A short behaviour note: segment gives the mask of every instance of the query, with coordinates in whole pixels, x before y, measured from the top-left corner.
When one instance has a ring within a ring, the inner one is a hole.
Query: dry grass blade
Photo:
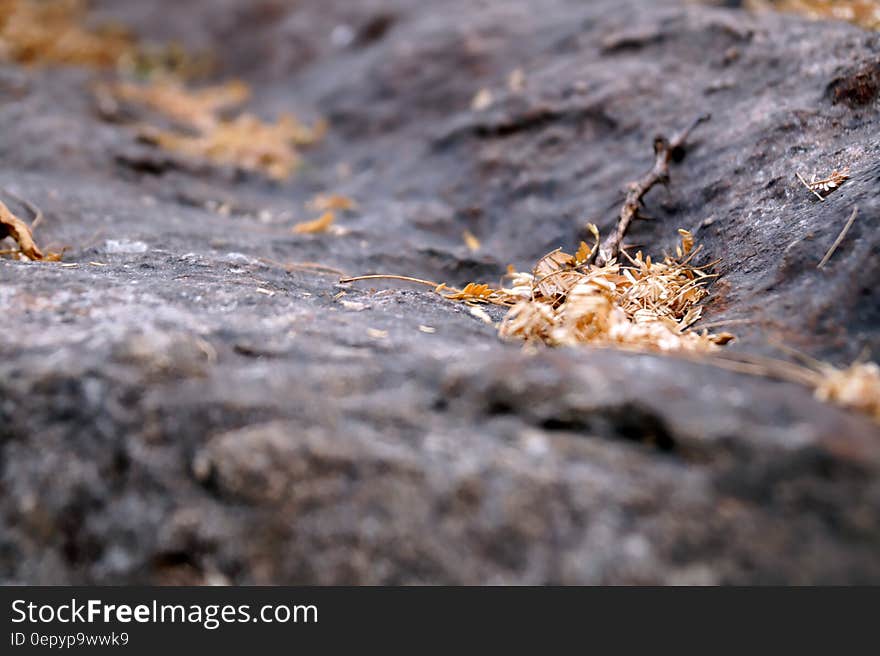
[[[818,270],[824,268],[846,236],[848,232],[858,215],[858,207],[854,207],[850,217],[834,242],[817,266]]]
[[[407,276],[391,274],[370,274],[354,277],[346,277],[339,280],[339,284],[347,284],[355,282],[371,280],[395,280],[414,283],[424,285],[436,289],[444,287],[444,285],[428,280]]]

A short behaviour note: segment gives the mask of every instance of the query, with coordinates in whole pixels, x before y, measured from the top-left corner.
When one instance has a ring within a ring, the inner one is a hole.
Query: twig
[[[812,185],[803,178],[799,172],[795,174],[798,178],[807,189],[816,196],[819,200],[824,202],[826,199],[815,189],[813,185]]]
[[[406,281],[429,286],[436,289],[441,286],[439,283],[407,276],[387,274],[374,274],[370,275],[366,275],[340,279],[339,284],[345,284],[358,281],[380,279],[388,279]]]
[[[841,232],[817,266],[818,269],[822,269],[827,263],[846,236],[850,228],[854,222],[858,214],[858,208],[857,206],[853,208],[852,213]]]
[[[656,185],[669,180],[669,165],[674,157],[679,157],[687,139],[696,127],[710,119],[708,114],[699,117],[686,128],[669,140],[662,136],[657,136],[654,141],[655,162],[652,170],[641,179],[630,184],[620,214],[615,232],[608,236],[593,258],[600,267],[618,256],[624,238],[633,220],[637,217],[644,196]]]

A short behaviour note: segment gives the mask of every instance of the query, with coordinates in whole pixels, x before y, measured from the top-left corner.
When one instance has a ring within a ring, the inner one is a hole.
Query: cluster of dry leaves
[[[193,89],[175,79],[160,79],[145,83],[120,82],[97,87],[99,102],[104,106],[120,104],[136,105],[158,114],[173,122],[173,127],[165,129],[141,125],[139,131],[142,138],[166,150],[221,166],[226,166],[261,173],[272,179],[281,181],[290,177],[300,164],[299,148],[315,143],[323,136],[327,126],[320,121],[314,126],[306,126],[290,114],[281,115],[276,122],[267,122],[247,112],[236,113],[251,95],[247,85],[239,81]]]
[[[575,255],[556,250],[542,257],[530,272],[508,272],[508,285],[495,288],[483,284],[471,283],[461,289],[415,279],[410,280],[433,286],[445,299],[473,304],[486,303],[509,307],[508,312],[499,325],[499,333],[503,338],[553,346],[587,344],[665,351],[708,351],[733,339],[729,333],[714,334],[692,331],[691,326],[701,317],[702,307],[698,304],[708,294],[704,286],[715,277],[691,263],[699,251],[690,232],[680,229],[681,243],[674,254],[656,262],[639,251],[633,258],[622,252],[626,262],[613,260],[601,266],[591,263],[599,241],[598,229],[590,225],[597,244],[591,248],[583,241]],[[345,279],[349,282],[367,277]]]
[[[23,64],[47,64],[80,65],[98,67],[113,67],[136,47],[129,33],[119,28],[111,27],[91,29],[86,25],[85,16],[87,8],[84,0],[0,0],[0,57]]]
[[[541,258],[531,272],[511,273],[511,287],[499,291],[512,306],[498,328],[502,337],[553,345],[592,344],[633,347],[666,351],[705,351],[732,340],[732,334],[713,335],[693,331],[689,328],[701,317],[702,308],[698,303],[708,294],[704,286],[714,277],[691,263],[698,251],[689,232],[680,230],[681,243],[675,254],[657,262],[639,252],[632,258],[622,251],[625,261],[613,260],[602,266],[589,263],[594,249],[598,247],[598,233],[592,225],[597,244],[591,249],[583,241],[574,255],[557,250]]]
[[[117,27],[90,28],[87,18],[87,3],[83,0],[0,0],[0,58],[24,64],[74,65],[116,69],[121,72],[146,77],[145,83],[122,82],[98,86],[99,101],[137,105],[164,116],[175,124],[169,129],[142,127],[141,136],[166,150],[214,164],[258,172],[276,180],[286,180],[300,164],[298,148],[316,142],[326,128],[322,123],[309,128],[291,115],[284,115],[274,122],[267,122],[249,113],[226,114],[245,103],[250,92],[244,83],[235,82],[193,90],[180,81],[201,65],[178,48],[166,46],[153,50],[139,43],[124,29]]]
[[[143,77],[173,73],[185,77],[206,73],[212,66],[211,58],[203,54],[193,54],[175,44],[156,45],[140,42],[126,29],[117,25],[91,25],[88,19],[88,0],[0,0],[0,59],[27,65],[67,65],[106,69],[115,68],[123,73]]]
[[[880,422],[880,366],[873,362],[855,363],[845,369],[839,369],[822,362],[814,371],[815,396],[820,400],[852,408],[870,416],[876,421]]]
[[[825,201],[826,197],[841,186],[845,182],[849,179],[850,169],[847,167],[842,170],[835,170],[824,178],[819,178],[814,174],[809,181],[798,173],[797,177],[805,187],[821,201]]]
[[[732,334],[692,330],[692,326],[701,316],[701,302],[708,294],[704,286],[715,277],[706,271],[711,265],[697,266],[691,264],[699,251],[690,232],[679,230],[681,241],[674,255],[657,262],[639,252],[632,258],[622,249],[623,262],[611,261],[601,266],[589,263],[600,241],[597,229],[590,225],[597,244],[591,248],[583,241],[575,255],[556,250],[542,257],[530,272],[509,271],[506,277],[510,284],[497,287],[472,282],[460,289],[406,276],[373,275],[342,279],[343,283],[369,279],[397,279],[432,286],[443,298],[472,305],[493,304],[509,308],[498,326],[500,336],[529,343],[556,346],[587,344],[645,351],[676,352],[698,357],[700,362],[726,367],[733,365],[737,371],[795,382],[813,388],[816,398],[862,412],[880,422],[880,365],[860,361],[843,370],[808,358],[806,366],[775,359],[752,357],[741,354],[724,355],[716,348],[734,339]],[[487,313],[477,310],[474,315],[489,321]]]
[[[770,8],[804,15],[817,19],[833,19],[849,21],[867,29],[880,29],[880,2],[876,0],[747,0],[747,6],[754,9],[766,9]]]

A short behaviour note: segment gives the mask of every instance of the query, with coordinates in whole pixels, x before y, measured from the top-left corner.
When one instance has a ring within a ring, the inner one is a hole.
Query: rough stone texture
[[[284,186],[175,159],[136,142],[127,127],[101,122],[87,89],[93,73],[0,68],[0,183],[43,207],[40,244],[71,247],[64,259],[78,268],[0,261],[0,581],[14,583],[880,583],[880,429],[865,418],[814,401],[807,389],[668,358],[576,348],[528,355],[460,307],[402,285],[352,287],[340,300],[336,274],[285,265],[312,261],[353,274],[382,270],[460,283],[498,277],[509,262],[523,268],[552,248],[577,244],[590,220],[609,230],[627,183],[649,167],[651,138],[711,111],[667,189],[652,190],[646,202],[656,221],[637,223],[630,238],[657,252],[672,246],[677,227],[696,229],[707,261],[721,258],[705,320],[745,319],[735,349],[761,353],[771,338],[841,364],[880,344],[879,37],[850,26],[670,2],[543,0],[208,1],[105,2],[97,13],[132,25],[147,38],[175,38],[218,52],[222,75],[242,75],[257,87],[253,108],[267,116],[285,109],[330,119],[331,131],[296,179]],[[348,234],[293,235],[292,222],[310,218],[302,203],[321,190],[351,195],[361,209],[338,219]],[[849,164],[854,178],[822,204],[806,193],[793,174],[821,173]],[[860,217],[825,272],[815,267],[856,204]],[[482,87],[493,91],[492,106],[475,112],[470,101]],[[471,255],[461,239],[466,228],[481,238],[483,250]],[[508,75],[520,67],[526,76],[521,92],[508,88]]]

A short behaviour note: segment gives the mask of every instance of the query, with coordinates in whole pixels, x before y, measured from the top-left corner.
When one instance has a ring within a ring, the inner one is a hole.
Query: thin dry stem
[[[851,215],[840,233],[817,266],[818,269],[822,269],[828,262],[842,242],[845,238],[849,230],[857,217],[859,211],[858,206],[854,207]]]
[[[808,181],[807,182],[799,172],[795,174],[805,187],[821,201],[824,202],[826,199],[815,189],[811,185]]]
[[[389,274],[373,274],[369,275],[365,275],[340,279],[339,282],[345,284],[359,281],[383,279],[389,280],[397,280],[415,283],[425,285],[436,289],[442,286],[440,283],[408,276]]]

